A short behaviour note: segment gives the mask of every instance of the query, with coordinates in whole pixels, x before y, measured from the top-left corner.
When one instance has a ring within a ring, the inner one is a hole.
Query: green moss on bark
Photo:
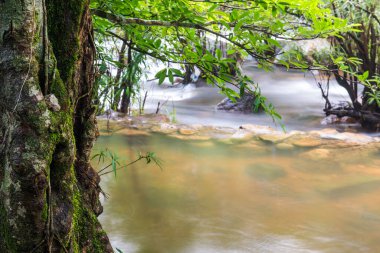
[[[14,21],[15,34],[0,40],[8,44],[0,43],[0,94],[3,101],[0,107],[0,119],[5,128],[12,128],[8,134],[6,151],[0,153],[0,176],[2,183],[0,206],[0,252],[28,252],[39,245],[35,252],[46,252],[46,230],[47,222],[53,221],[52,234],[61,241],[53,239],[53,248],[62,251],[62,247],[79,252],[112,252],[108,240],[97,219],[97,215],[102,211],[97,202],[99,190],[97,184],[96,173],[88,173],[88,155],[94,136],[94,131],[90,131],[94,123],[91,111],[91,95],[85,97],[92,89],[93,58],[93,49],[89,47],[89,37],[92,30],[91,20],[88,10],[88,0],[46,0],[47,7],[49,50],[50,59],[46,59],[45,37],[42,36],[42,2],[38,2],[35,6],[29,1],[4,1],[7,9],[17,10],[0,16],[0,36],[7,30],[10,19]],[[50,108],[42,95],[55,94],[62,109],[56,112]],[[19,106],[14,110],[14,99],[21,93]],[[4,13],[3,3],[0,3],[0,14]],[[4,120],[8,114],[14,123],[10,124],[8,119]],[[48,87],[45,87],[46,73],[48,77]],[[82,99],[77,107],[75,104],[80,96]],[[26,17],[13,17],[21,13]],[[31,55],[30,44],[33,48]]]
[[[81,0],[82,1],[74,0],[59,1],[53,0],[47,0],[48,24],[49,37],[54,49],[55,56],[58,60],[58,68],[61,74],[62,79],[67,83],[74,75],[75,67],[79,58],[80,44],[78,37],[82,17],[86,7],[87,1]]]
[[[75,239],[74,240],[74,252],[79,252],[79,249],[86,249],[90,252],[107,252],[106,244],[100,240],[108,235],[101,229],[97,229],[99,221],[97,219],[96,215],[90,210],[83,206],[82,201],[82,197],[79,191],[76,189],[73,202],[74,210],[72,228],[72,235]]]
[[[53,79],[50,85],[50,93],[55,95],[56,96],[58,100],[62,110],[64,110],[68,109],[70,105],[69,94],[65,85],[61,78],[58,70],[56,69],[54,70]]]
[[[0,248],[1,252],[8,252],[10,253],[17,252],[16,247],[16,245],[13,238],[12,237],[11,229],[8,224],[8,216],[6,215],[6,211],[3,205],[0,205],[0,220],[1,218],[0,227],[0,237],[3,238],[2,241],[5,245],[4,245],[0,243]]]

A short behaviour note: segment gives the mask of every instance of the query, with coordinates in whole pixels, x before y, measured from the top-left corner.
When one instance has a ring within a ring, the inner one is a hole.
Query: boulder
[[[335,115],[330,115],[326,117],[321,121],[322,126],[323,125],[341,124],[356,124],[359,122],[354,118],[346,116],[342,117],[339,117]]]
[[[238,98],[234,103],[231,99],[227,98],[223,100],[218,104],[217,105],[217,109],[219,110],[230,111],[234,111],[250,113],[253,112],[253,107],[255,99],[255,97],[251,94],[245,94],[240,98]]]
[[[321,121],[321,125],[328,125],[335,124],[339,122],[339,118],[335,115],[330,115],[328,116],[322,119],[324,120]]]

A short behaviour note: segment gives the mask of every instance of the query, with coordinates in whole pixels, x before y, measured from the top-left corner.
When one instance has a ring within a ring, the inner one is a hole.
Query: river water
[[[128,136],[116,134],[100,137],[95,148],[105,147],[118,152],[120,157],[136,157],[137,152],[155,151],[164,161],[163,170],[151,164],[139,163],[118,173],[116,177],[112,174],[103,177],[103,188],[110,196],[104,203],[104,213],[101,217],[101,222],[108,233],[114,246],[126,252],[306,252],[380,252],[380,222],[380,166],[379,151],[362,149],[334,149],[331,157],[315,160],[305,156],[303,149],[295,149],[288,151],[282,151],[268,144],[257,145],[225,144],[219,141],[183,141],[159,134]]]
[[[110,196],[103,201],[104,211],[100,219],[114,246],[124,252],[153,253],[166,252],[170,253],[259,252],[380,252],[380,153],[378,148],[362,146],[358,147],[336,145],[329,148],[329,156],[317,158],[307,155],[311,148],[280,149],[272,143],[256,141],[244,141],[232,142],[215,139],[206,140],[180,140],[164,134],[130,130],[130,134],[118,133],[103,135],[98,138],[94,152],[107,148],[117,153],[123,164],[136,158],[138,152],[154,151],[164,162],[162,170],[153,164],[137,163],[117,173],[116,178],[112,173],[102,177],[102,188]],[[263,92],[276,106],[283,116],[287,129],[311,130],[321,128],[323,101],[311,76],[301,73],[277,71],[271,74],[261,72],[248,64],[249,74],[256,74],[256,80],[262,83]],[[245,123],[272,125],[271,120],[264,115],[246,115],[214,111],[214,107],[223,97],[208,87],[190,87],[172,88],[149,87],[150,93],[146,111],[154,111],[157,102],[170,99],[165,110],[169,113],[175,107],[177,121],[181,123],[236,127]],[[333,96],[344,99],[344,91],[337,89],[332,91]],[[104,164],[93,164],[101,169]]]
[[[305,73],[298,71],[285,71],[280,69],[276,69],[272,72],[267,72],[257,68],[255,62],[251,61],[246,61],[243,66],[244,73],[255,81],[254,82],[259,84],[263,96],[267,98],[268,102],[272,103],[283,118],[283,122],[287,130],[302,130],[319,129],[327,126],[320,125],[324,117],[323,109],[325,103],[321,95],[321,92],[313,76],[310,72]],[[161,113],[171,114],[175,111],[176,120],[182,123],[189,124],[202,124],[218,126],[226,126],[235,127],[241,124],[253,124],[269,126],[279,129],[279,124],[275,125],[272,121],[273,120],[264,113],[258,114],[244,114],[231,112],[217,111],[215,106],[225,97],[219,93],[218,87],[203,86],[198,87],[194,84],[169,88],[165,85],[161,86],[157,86],[156,82],[148,82],[143,85],[142,93],[148,92],[148,97],[145,109],[146,113],[155,112],[158,101],[162,104],[166,102],[165,106],[161,109]],[[338,103],[345,101],[350,101],[344,89],[337,85],[335,81],[331,81],[330,93],[329,94],[331,102]]]

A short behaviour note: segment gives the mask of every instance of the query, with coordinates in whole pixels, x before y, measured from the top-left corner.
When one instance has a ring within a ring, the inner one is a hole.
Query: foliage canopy
[[[218,86],[225,95],[234,100],[245,92],[254,93],[260,106],[275,119],[282,118],[275,111],[271,104],[267,104],[265,99],[261,97],[259,87],[249,78],[239,73],[235,75],[231,74],[231,64],[236,64],[237,55],[244,57],[250,56],[257,60],[259,67],[269,69],[275,64],[290,68],[294,68],[307,70],[313,68],[300,58],[293,59],[294,52],[281,52],[282,41],[297,40],[306,40],[320,37],[337,36],[342,33],[354,29],[345,20],[332,15],[331,9],[322,7],[323,3],[318,0],[267,0],[245,1],[221,0],[216,1],[186,0],[133,0],[129,1],[119,0],[108,1],[102,0],[94,0],[91,6],[98,38],[112,37],[125,42],[132,50],[157,59],[163,62],[195,66],[200,69],[208,83]],[[173,82],[174,76],[183,75],[182,69],[171,68],[168,64],[168,68],[161,70],[156,76],[161,83],[166,78]],[[209,41],[222,40],[227,47],[222,50],[209,45]],[[240,92],[228,87],[227,84],[232,84],[237,87]],[[280,61],[275,58],[279,53],[283,54]]]

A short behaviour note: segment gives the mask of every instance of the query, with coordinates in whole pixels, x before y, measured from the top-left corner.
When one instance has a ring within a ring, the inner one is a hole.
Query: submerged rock
[[[276,143],[276,148],[280,150],[290,150],[294,148],[295,147],[291,144],[285,143],[278,143],[277,145]]]
[[[248,175],[260,180],[270,181],[273,180],[284,177],[287,175],[286,171],[279,166],[277,165],[264,163],[261,163],[257,164],[253,164],[251,165],[245,170]]]
[[[352,182],[354,183],[349,182],[340,186],[336,187],[332,187],[331,189],[322,190],[322,193],[327,197],[335,199],[343,198],[348,197],[352,197],[358,195],[372,192],[377,191],[380,187],[380,180],[374,179],[368,179],[368,181],[360,182]]]
[[[319,149],[315,149],[302,153],[301,155],[306,158],[314,160],[318,160],[325,159],[329,157],[331,153],[331,151],[327,149],[323,149],[321,148]]]
[[[210,148],[215,146],[214,142],[206,140],[206,141],[199,142],[193,143],[194,146],[202,148]]]
[[[258,155],[267,155],[272,153],[272,152],[271,148],[266,145],[261,145],[263,144],[255,141],[250,141],[248,142],[240,143],[236,144],[236,143],[233,144],[235,149],[237,150],[241,150],[243,152],[250,152],[251,154]]]

